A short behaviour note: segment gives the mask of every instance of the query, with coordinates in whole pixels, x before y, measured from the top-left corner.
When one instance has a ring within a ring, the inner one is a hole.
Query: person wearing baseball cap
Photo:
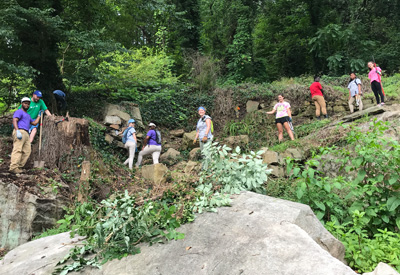
[[[40,113],[40,111],[44,111],[48,116],[52,115],[48,109],[46,105],[42,99],[42,92],[38,90],[36,90],[35,92],[34,90],[32,97],[29,99],[31,100],[29,110],[28,108],[27,112],[31,117],[32,119],[36,119],[36,118]],[[32,143],[37,132],[37,130],[39,124],[35,126],[33,126],[29,129],[30,137],[30,142]],[[19,109],[23,108],[20,104]]]
[[[132,170],[133,166],[133,162],[136,150],[137,139],[136,135],[135,124],[135,120],[133,119],[129,119],[127,123],[128,128],[123,132],[123,134],[126,138],[124,146],[128,150],[129,154],[129,156],[124,163],[124,165],[128,165],[129,169]],[[124,138],[123,141],[124,143]]]
[[[153,161],[153,165],[159,163],[159,159],[161,152],[161,134],[157,129],[156,131],[156,126],[153,122],[148,125],[149,126],[149,130],[147,133],[146,137],[143,141],[143,146],[141,151],[139,152],[137,161],[136,165],[137,169],[141,164],[143,156],[150,154],[152,154]]]
[[[13,173],[20,173],[22,172],[21,168],[25,165],[30,155],[31,151],[31,144],[29,140],[29,130],[31,125],[37,125],[40,119],[40,115],[38,115],[35,120],[26,112],[30,109],[31,99],[27,97],[23,97],[21,101],[21,108],[14,112],[13,119],[13,131],[12,135],[13,139],[13,149],[11,155],[11,161],[9,170]]]

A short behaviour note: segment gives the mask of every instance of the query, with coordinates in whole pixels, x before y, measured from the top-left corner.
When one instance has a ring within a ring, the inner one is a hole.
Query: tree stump
[[[43,120],[42,133],[42,143],[41,152],[39,152],[39,143],[40,125],[36,135],[34,144],[32,146],[31,163],[35,160],[41,160],[45,161],[45,167],[52,168],[59,168],[61,171],[66,166],[67,156],[78,156],[84,154],[87,146],[90,146],[89,127],[89,122],[85,119],[70,117],[68,119],[56,124],[59,121],[63,119],[63,117],[55,116],[50,116],[52,117],[45,116]]]

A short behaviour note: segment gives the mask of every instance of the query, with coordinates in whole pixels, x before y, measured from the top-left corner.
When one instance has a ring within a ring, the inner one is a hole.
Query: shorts
[[[40,123],[36,124],[38,125],[31,125],[31,126],[28,132],[29,132],[30,135],[31,131],[35,128],[39,128],[38,127]]]
[[[281,124],[283,125],[285,122],[289,122],[289,117],[287,116],[279,118],[277,118],[275,120],[276,124],[280,123]]]

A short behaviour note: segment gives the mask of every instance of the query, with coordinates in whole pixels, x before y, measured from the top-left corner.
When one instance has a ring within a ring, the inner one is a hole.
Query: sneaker
[[[386,103],[383,102],[381,102],[380,105],[382,106]]]
[[[324,116],[326,120],[327,119],[329,118],[327,114]]]
[[[321,120],[321,117],[319,116],[315,118],[317,118],[317,120]]]

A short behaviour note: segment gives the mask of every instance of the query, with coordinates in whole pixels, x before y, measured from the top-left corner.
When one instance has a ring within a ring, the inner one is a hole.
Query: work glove
[[[22,139],[22,132],[21,134],[20,130],[16,130],[16,135],[18,139]]]
[[[43,112],[44,113],[43,109],[42,111],[41,109],[38,114],[39,118]]]
[[[204,138],[203,136],[202,142],[207,142],[208,138],[205,136]]]
[[[194,139],[193,142],[193,144],[196,144],[197,140],[198,139]]]

